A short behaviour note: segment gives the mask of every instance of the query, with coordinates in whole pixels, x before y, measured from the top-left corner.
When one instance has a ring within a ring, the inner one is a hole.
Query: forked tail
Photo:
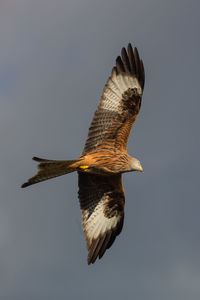
[[[36,157],[31,158],[39,163],[38,168],[39,169],[37,174],[31,178],[20,187],[24,188],[30,185],[56,177],[70,173],[76,171],[78,164],[79,159],[75,160],[62,161],[50,160],[40,158]]]

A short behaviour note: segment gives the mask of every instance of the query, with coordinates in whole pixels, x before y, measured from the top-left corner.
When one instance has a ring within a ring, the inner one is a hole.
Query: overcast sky
[[[1,0],[0,5],[0,136],[1,140],[0,155],[0,300],[15,300],[113,299],[162,300],[200,300],[200,238],[199,155],[200,151],[199,126],[200,101],[199,96],[199,64],[200,42],[199,36],[200,20],[199,15],[200,5],[198,0],[122,0],[55,0]],[[98,103],[103,87],[120,52],[129,42],[138,47],[146,72],[146,82],[141,111],[129,141],[128,152],[141,160],[145,174],[131,173],[123,175],[123,182],[126,195],[125,224],[122,232],[110,250],[92,266],[87,265],[87,252],[81,225],[81,216],[77,194],[77,174],[71,174],[24,189],[19,186],[36,172],[36,163],[31,160],[33,155],[54,159],[70,159],[78,157],[82,150],[87,135],[88,127]]]

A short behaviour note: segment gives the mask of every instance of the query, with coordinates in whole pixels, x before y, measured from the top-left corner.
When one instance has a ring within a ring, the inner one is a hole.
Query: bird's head
[[[141,164],[139,160],[135,158],[131,157],[129,165],[130,167],[130,171],[137,171],[144,172]]]

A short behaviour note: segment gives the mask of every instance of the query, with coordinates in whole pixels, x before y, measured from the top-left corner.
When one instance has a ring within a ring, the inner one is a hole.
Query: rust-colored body
[[[33,159],[39,163],[38,168],[38,173],[21,186],[25,187],[52,178],[76,171],[78,172],[79,195],[80,205],[82,212],[82,217],[83,229],[87,243],[88,255],[88,264],[96,262],[97,257],[101,258],[105,252],[110,247],[121,230],[123,226],[125,196],[122,184],[121,174],[125,172],[134,171],[143,171],[140,162],[127,154],[127,145],[130,132],[140,110],[145,77],[143,63],[139,56],[137,49],[133,49],[129,43],[127,50],[123,48],[120,56],[117,57],[115,66],[105,86],[97,109],[95,113],[89,129],[88,136],[80,158],[69,161],[59,161],[43,159],[35,157]]]

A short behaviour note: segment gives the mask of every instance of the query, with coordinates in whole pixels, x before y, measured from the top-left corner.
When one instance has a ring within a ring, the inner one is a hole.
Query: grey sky
[[[72,0],[43,0],[37,1],[17,0],[2,0],[0,6],[0,133],[1,140],[0,159],[1,163],[0,176],[1,199],[0,204],[0,299],[11,300],[98,299],[177,300],[200,300],[200,247],[199,234],[200,222],[199,177],[199,113],[200,109],[199,92],[199,60],[200,46],[199,33],[200,21],[199,16],[200,6],[199,1],[126,0],[122,1]],[[117,56],[129,42],[138,47],[146,72],[146,82],[141,112],[129,141],[128,151],[142,162],[144,174],[130,173],[123,176],[126,199],[125,224],[122,232],[110,250],[93,266],[88,267],[86,262],[87,252],[81,226],[81,216],[77,195],[77,174],[71,174],[21,190],[20,185],[36,172],[36,164],[30,159],[34,155],[55,159],[71,159],[79,155],[84,144],[88,128],[105,83]]]

